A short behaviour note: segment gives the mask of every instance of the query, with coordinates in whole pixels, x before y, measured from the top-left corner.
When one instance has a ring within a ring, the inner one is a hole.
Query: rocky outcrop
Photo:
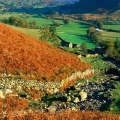
[[[18,95],[20,92],[20,97],[22,92],[25,95],[30,93],[28,91],[34,91],[32,90],[36,91],[41,94],[41,98],[42,97],[47,94],[49,95],[50,94],[54,94],[60,92],[61,87],[64,87],[65,83],[66,85],[69,84],[71,82],[73,82],[73,85],[74,83],[73,81],[76,79],[78,80],[79,79],[86,78],[86,77],[94,74],[94,69],[89,69],[87,70],[83,72],[76,72],[71,75],[65,79],[60,82],[52,81],[54,82],[42,82],[35,80],[26,80],[26,81],[22,79],[18,79],[10,77],[8,78],[4,77],[6,78],[0,78],[0,83],[1,81],[0,87],[4,92],[5,90],[4,94],[3,94],[2,90],[0,93],[1,97],[2,98],[6,97],[3,95],[10,94],[14,94],[13,91],[16,91]],[[70,98],[71,99],[70,97],[68,100],[68,102]],[[27,92],[26,90],[27,89]]]
[[[94,69],[88,69],[83,72],[81,72],[79,71],[74,73],[65,79],[61,81],[61,88],[65,86],[67,86],[67,84],[71,83],[71,82],[76,80],[86,78],[91,76],[94,75],[94,71],[95,73]],[[73,85],[72,83],[71,87]],[[75,82],[73,82],[73,83],[74,83]],[[70,86],[69,85],[69,87],[70,87]]]

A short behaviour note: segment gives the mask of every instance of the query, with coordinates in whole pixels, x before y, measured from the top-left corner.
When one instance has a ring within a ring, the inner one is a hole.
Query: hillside
[[[31,8],[38,7],[42,7],[47,5],[47,6],[51,5],[50,6],[60,5],[67,4],[72,4],[77,1],[79,0],[27,0],[23,1],[19,0],[10,0],[8,1],[4,0],[0,0],[0,9],[3,8],[3,9],[6,8],[4,9],[8,8],[6,9],[20,8]]]
[[[76,3],[72,6],[71,6],[70,10],[71,8],[75,10],[73,11],[77,13],[90,12],[98,12],[96,11],[101,12],[102,11],[103,12],[107,11],[116,10],[120,9],[120,0],[103,0],[105,1],[99,0],[78,0],[80,1]]]
[[[90,67],[90,65],[84,63],[79,61],[79,60],[76,56],[69,53],[67,53],[49,44],[44,42],[30,37],[21,33],[15,31],[3,24],[0,24],[1,31],[0,32],[0,70],[1,74],[4,73],[8,74],[19,75],[23,76],[23,75],[27,77],[34,78],[41,80],[60,80],[67,77],[68,76],[72,73],[76,71],[83,71]]]

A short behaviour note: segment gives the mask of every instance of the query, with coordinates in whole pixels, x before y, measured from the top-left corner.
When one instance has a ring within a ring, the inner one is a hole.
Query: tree
[[[95,32],[95,29],[92,25],[89,30],[89,34]]]
[[[94,26],[100,29],[102,29],[102,25],[103,25],[101,21],[98,20],[94,20],[92,24]]]
[[[39,31],[40,35],[40,39],[46,41],[47,41],[51,38],[51,34],[49,26],[44,26],[43,28],[41,27]]]
[[[64,24],[68,24],[69,22],[69,20],[68,19],[64,19],[63,22]]]
[[[40,29],[39,31],[40,35],[40,39],[44,41],[46,41],[58,46],[60,42],[57,36],[56,29],[57,28],[53,25],[49,26],[45,26],[41,28]]]
[[[19,20],[17,17],[11,16],[10,16],[8,20],[8,23],[12,25],[17,25],[17,24]]]
[[[17,24],[17,26],[21,27],[25,27],[25,22],[21,19],[20,18]]]
[[[106,47],[105,54],[108,56],[115,56],[113,55],[117,52],[116,51],[114,48],[114,41],[111,39],[107,39],[106,42]]]
[[[93,42],[97,44],[99,44],[101,41],[101,32],[96,32],[94,27],[92,25],[92,28],[91,26],[87,32],[88,36],[92,41]]]
[[[87,43],[82,43],[81,46],[82,51],[85,53],[87,53],[88,48],[87,47]]]

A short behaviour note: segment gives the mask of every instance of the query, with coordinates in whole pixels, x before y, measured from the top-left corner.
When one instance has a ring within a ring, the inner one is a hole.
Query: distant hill
[[[49,5],[51,6],[58,5],[68,4],[72,4],[77,1],[79,0],[8,0],[10,1],[6,0],[0,0],[0,10],[2,7],[2,9],[6,8],[4,9],[8,8],[6,9],[20,8],[33,8],[42,6],[46,5],[50,6]]]
[[[17,75],[23,75],[35,78],[41,80],[60,80],[65,78],[75,71],[83,71],[90,67],[91,66],[87,64],[80,61],[75,55],[65,52],[64,51],[53,46],[47,43],[28,36],[24,34],[18,32],[10,28],[3,24],[0,24],[0,73],[12,74]]]
[[[70,7],[72,8],[74,12],[80,12],[78,13],[83,12],[96,12],[97,10],[101,11],[99,10],[107,10],[120,9],[120,0],[80,0],[72,6]]]

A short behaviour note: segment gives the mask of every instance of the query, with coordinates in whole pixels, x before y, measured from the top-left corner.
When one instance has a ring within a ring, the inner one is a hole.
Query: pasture
[[[103,29],[106,29],[106,30],[111,30],[111,31],[105,31],[102,33],[102,38],[105,40],[107,39],[109,39],[109,38],[113,40],[116,40],[116,38],[120,39],[120,32],[117,32],[117,31],[120,31],[120,25],[105,25],[103,26]],[[114,30],[112,31],[112,30]]]
[[[29,22],[35,21],[37,25],[37,26],[48,25],[52,24],[52,20],[51,19],[47,19],[43,17],[38,16],[40,15],[35,14],[33,15],[21,13],[14,13],[16,12],[11,13],[7,12],[9,13],[1,14],[0,15],[0,21],[2,21],[5,17],[7,19],[11,16],[19,17],[19,18],[27,20]]]
[[[40,35],[38,31],[40,31],[38,29],[34,29],[24,28],[14,26],[8,25],[9,26],[15,30],[28,35],[35,38],[39,39]]]
[[[79,35],[75,34],[72,34],[64,33],[62,34],[58,34],[60,38],[61,38],[67,42],[71,42],[72,43],[81,45],[83,43],[87,43],[87,47],[90,49],[96,48],[95,47],[95,43],[94,45],[92,42],[91,43],[89,39],[84,36]]]
[[[120,25],[104,25],[103,27],[104,29],[108,29],[120,31]]]
[[[68,23],[70,24],[64,25],[61,27],[57,29],[58,36],[62,39],[68,42],[71,42],[72,43],[81,45],[83,43],[87,43],[87,47],[90,49],[95,48],[95,44],[94,43],[90,43],[92,42],[86,37],[87,31],[89,27],[88,25],[78,23],[72,22]]]
[[[28,22],[35,21],[38,27],[39,26],[48,25],[52,24],[52,20],[50,19],[43,18],[38,15],[31,15],[27,18],[26,19]]]
[[[105,31],[102,33],[102,37],[104,40],[109,39],[116,40],[116,38],[120,39],[120,33],[116,32],[109,32]]]

